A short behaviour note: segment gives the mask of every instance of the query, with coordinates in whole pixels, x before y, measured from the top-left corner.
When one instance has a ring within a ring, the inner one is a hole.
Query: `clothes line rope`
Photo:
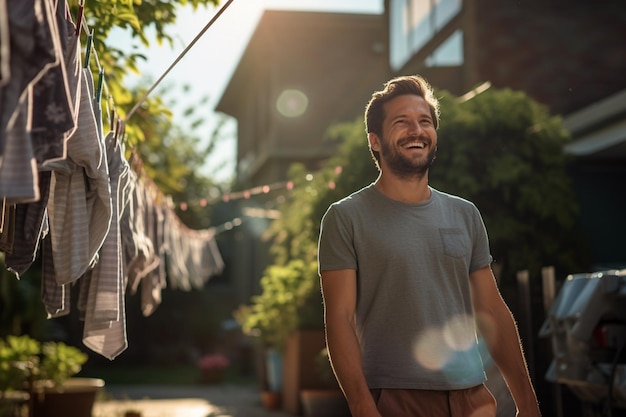
[[[145,101],[149,95],[161,82],[180,61],[195,44],[205,33],[230,5],[234,0],[228,0],[223,6],[204,27],[186,48],[179,55],[167,69],[159,78],[142,96],[128,113],[123,121],[127,122],[137,110]]]

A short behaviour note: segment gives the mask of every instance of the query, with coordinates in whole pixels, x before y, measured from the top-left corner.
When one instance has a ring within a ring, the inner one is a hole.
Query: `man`
[[[428,171],[436,155],[439,105],[430,85],[421,76],[406,76],[389,80],[382,91],[374,93],[364,113],[370,150],[380,173],[374,183],[331,205],[324,216],[319,241],[319,268],[324,299],[327,346],[336,377],[346,397],[353,417],[495,417],[496,402],[484,384],[486,378],[476,328],[477,324],[492,357],[502,374],[516,403],[518,417],[539,417],[540,412],[524,358],[515,322],[500,294],[490,267],[491,261],[487,235],[480,213],[471,202],[436,190],[428,185]]]

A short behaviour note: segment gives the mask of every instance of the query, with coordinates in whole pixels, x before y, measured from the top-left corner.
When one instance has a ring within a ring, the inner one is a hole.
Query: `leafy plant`
[[[41,349],[39,342],[27,336],[9,336],[4,340],[0,339],[0,391],[5,391],[22,388],[25,385],[38,362]]]
[[[312,294],[319,293],[319,281],[316,274],[317,268],[315,262],[308,262],[298,259],[289,262],[285,265],[273,265],[268,268],[261,280],[262,294],[253,297],[251,305],[240,307],[235,313],[235,317],[242,326],[245,333],[259,338],[265,347],[272,347],[280,351],[284,347],[287,338],[296,328],[317,325],[322,326],[322,314],[321,297],[318,303],[309,303]],[[319,314],[315,312],[316,308]]]
[[[36,377],[40,380],[50,381],[56,386],[60,385],[70,377],[80,372],[82,365],[86,362],[88,357],[85,353],[74,347],[61,342],[45,342],[42,347],[42,357],[39,366],[39,373]]]
[[[0,391],[20,390],[25,389],[28,383],[35,383],[36,385],[47,384],[58,386],[80,371],[82,366],[87,360],[87,355],[78,349],[61,342],[48,342],[42,343],[25,334],[21,336],[9,336],[4,340],[0,340]]]

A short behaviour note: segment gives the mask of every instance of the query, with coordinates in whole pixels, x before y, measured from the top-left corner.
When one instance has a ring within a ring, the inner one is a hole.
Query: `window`
[[[442,28],[462,10],[462,0],[390,0],[390,63],[393,69],[397,70],[403,65],[418,51]],[[454,48],[460,45],[462,48],[462,33],[459,40],[458,35],[446,42],[445,56],[450,56]],[[456,52],[457,61],[463,57],[462,50]]]
[[[457,30],[430,55],[426,60],[426,65],[430,67],[451,66],[457,66],[462,65],[464,59],[463,52],[463,33],[461,30]]]

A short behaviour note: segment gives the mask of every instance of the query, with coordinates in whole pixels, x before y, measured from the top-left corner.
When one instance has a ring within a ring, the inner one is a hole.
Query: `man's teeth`
[[[425,148],[425,144],[423,143],[412,143],[405,146],[408,148],[416,148],[421,149]]]

